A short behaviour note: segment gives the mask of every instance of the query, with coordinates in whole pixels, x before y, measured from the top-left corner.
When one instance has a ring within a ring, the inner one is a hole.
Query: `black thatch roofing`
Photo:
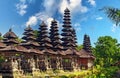
[[[3,48],[7,46],[2,42],[0,40],[0,48]]]
[[[69,12],[71,11],[67,8],[66,7],[65,12]]]
[[[13,51],[18,52],[27,52],[28,54],[28,50],[26,48],[19,45],[10,45],[8,46],[4,47],[6,48],[0,49],[1,52],[3,52]]]
[[[39,43],[31,41],[23,43],[19,44],[21,45],[26,46],[32,46],[30,45],[35,46],[37,47],[40,46]]]
[[[91,54],[93,53],[90,53],[83,49],[82,49],[79,51],[78,52],[79,57],[84,58],[96,58]]]
[[[13,32],[12,31],[11,27],[8,32],[2,37],[7,38],[17,38],[16,34]]]
[[[58,53],[50,49],[45,48],[45,49],[39,51],[42,51],[42,53],[47,54],[54,54],[54,55],[58,54]]]

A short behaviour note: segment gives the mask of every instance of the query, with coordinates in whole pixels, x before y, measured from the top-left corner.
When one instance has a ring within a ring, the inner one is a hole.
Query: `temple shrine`
[[[36,38],[34,34],[34,30],[29,26],[24,29],[24,31],[22,39],[24,41],[20,42],[16,39],[18,38],[16,34],[11,30],[13,29],[9,29],[9,31],[2,36],[4,38],[0,40],[0,73],[9,73],[11,74],[15,72],[20,72],[24,74],[28,73],[32,73],[35,71],[41,72],[48,71],[61,70],[66,71],[78,71],[88,69],[93,67],[93,62],[95,58],[92,53],[90,41],[90,37],[87,35],[86,34],[84,35],[83,48],[79,51],[76,49],[77,45],[77,39],[75,29],[71,26],[70,11],[67,7],[64,11],[63,23],[62,28],[62,32],[60,35],[59,30],[57,23],[58,22],[54,19],[51,23],[50,31],[44,21],[39,25],[38,32],[38,37]]]

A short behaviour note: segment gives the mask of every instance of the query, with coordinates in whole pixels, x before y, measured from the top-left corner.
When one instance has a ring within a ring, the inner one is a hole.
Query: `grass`
[[[28,74],[26,74],[25,78],[44,78],[48,76],[51,78],[74,78],[78,76],[82,78],[83,77],[91,73],[90,72],[89,70],[82,70],[84,71],[72,72],[67,72],[69,71],[63,72],[64,71],[60,72],[62,71],[57,71],[57,73],[55,72],[49,72],[51,71],[47,72],[38,72],[34,73],[34,76],[32,76]],[[23,76],[23,78],[24,78],[24,77]]]
[[[29,74],[29,73],[23,76],[22,76],[18,74],[15,75],[15,78],[46,78],[44,77],[48,78],[46,77],[55,78],[98,78],[98,76],[102,77],[106,75],[112,74],[116,69],[117,68],[115,68],[111,67],[113,68],[103,68],[105,69],[101,68],[103,69],[99,68],[100,69],[94,68],[90,70],[86,70],[76,71],[72,72],[66,71],[65,72],[60,70],[51,71],[43,72],[39,72],[37,71],[32,74],[33,75]],[[101,73],[102,70],[103,73]],[[108,77],[103,77],[106,78]],[[111,78],[110,76],[109,78]],[[106,72],[108,73],[105,73]]]

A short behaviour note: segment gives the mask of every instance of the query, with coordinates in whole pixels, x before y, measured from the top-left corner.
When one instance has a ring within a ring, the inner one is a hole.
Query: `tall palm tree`
[[[120,9],[111,7],[105,7],[100,10],[102,10],[106,13],[107,17],[111,19],[116,25],[116,26],[120,26]]]

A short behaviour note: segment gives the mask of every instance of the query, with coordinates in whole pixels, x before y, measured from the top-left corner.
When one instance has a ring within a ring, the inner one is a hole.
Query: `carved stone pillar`
[[[38,56],[35,62],[36,62],[36,69],[39,69],[39,61]]]
[[[71,66],[73,69],[74,71],[75,69],[75,63],[74,56],[71,60]]]
[[[21,70],[21,58],[18,58],[18,69]]]
[[[48,59],[47,55],[46,57],[45,55],[45,65],[47,70],[49,70]]]
[[[60,70],[60,59],[57,55],[57,62],[56,60],[57,64],[56,62],[57,66],[56,64],[58,70],[59,68]]]
[[[33,58],[31,58],[29,62],[30,62],[30,67],[33,72],[36,68],[35,67],[35,62]]]
[[[73,59],[73,70],[76,71],[78,70],[77,65],[77,58],[75,56]]]
[[[76,67],[77,71],[80,71],[79,59],[77,56],[76,61]]]
[[[91,59],[88,59],[88,69],[91,69],[93,66],[93,62],[95,62]]]
[[[78,65],[77,58],[75,58],[75,63],[74,61],[75,65],[75,66],[76,71],[78,68],[77,67]]]
[[[60,70],[63,70],[63,62],[62,64],[63,59],[64,58],[60,57]]]
[[[52,58],[52,56],[50,57],[47,56],[48,68],[48,70],[51,70],[52,69],[51,65],[53,64],[51,64]]]
[[[16,59],[13,59],[12,62],[12,67],[13,71],[18,71],[18,63]]]

